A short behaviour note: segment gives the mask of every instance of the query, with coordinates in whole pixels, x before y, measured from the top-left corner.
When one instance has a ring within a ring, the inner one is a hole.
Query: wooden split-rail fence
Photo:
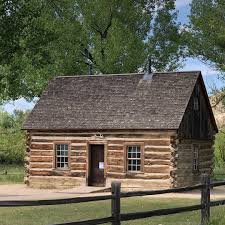
[[[107,195],[86,197],[79,197],[66,199],[48,200],[9,201],[0,201],[0,207],[8,207],[31,206],[58,205],[63,204],[80,203],[98,201],[107,200],[111,200],[111,216],[97,219],[81,221],[56,224],[54,225],[92,225],[110,223],[113,225],[120,225],[122,221],[127,221],[148,218],[156,216],[163,216],[192,211],[201,210],[201,225],[206,225],[210,220],[210,207],[213,207],[221,205],[225,205],[225,200],[210,201],[210,190],[211,188],[225,185],[225,181],[210,182],[210,177],[206,174],[202,175],[202,180],[201,184],[196,185],[187,187],[168,189],[149,191],[141,191],[125,192],[121,192],[121,186],[119,182],[113,182],[112,185],[111,195]],[[121,198],[125,198],[141,196],[146,196],[163,194],[170,193],[179,193],[201,189],[201,203],[195,205],[172,208],[160,209],[142,212],[128,213],[121,213]]]

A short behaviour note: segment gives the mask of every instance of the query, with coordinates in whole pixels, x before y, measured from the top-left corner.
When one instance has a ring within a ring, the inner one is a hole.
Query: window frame
[[[72,170],[71,169],[71,142],[65,141],[66,142],[62,141],[55,141],[54,144],[54,165],[53,165],[55,170],[64,171]],[[68,145],[68,168],[63,168],[57,167],[57,145]]]
[[[193,102],[193,107],[194,111],[199,111],[200,107],[200,102],[199,97],[195,96]]]
[[[200,146],[197,144],[193,144],[192,147],[192,171],[195,172],[199,172],[199,156]],[[197,157],[194,156],[198,155],[197,156]]]
[[[133,174],[144,173],[144,143],[142,142],[126,142],[125,145],[125,156],[124,154],[125,161],[124,159],[125,163],[125,172],[128,174]],[[129,147],[133,146],[131,147],[135,146],[139,146],[140,148],[140,154],[141,154],[140,158],[141,162],[140,165],[140,169],[141,170],[137,171],[128,170],[128,147]]]

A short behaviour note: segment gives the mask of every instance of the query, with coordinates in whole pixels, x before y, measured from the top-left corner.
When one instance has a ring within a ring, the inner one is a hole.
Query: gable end
[[[194,89],[192,93],[180,125],[178,133],[180,138],[195,139],[213,139],[214,134],[218,132],[218,130],[212,110],[209,100],[208,96],[203,80],[202,75],[200,74],[195,85]]]

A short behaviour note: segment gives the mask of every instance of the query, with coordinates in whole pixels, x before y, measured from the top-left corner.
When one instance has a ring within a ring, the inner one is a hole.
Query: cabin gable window
[[[130,172],[140,172],[142,168],[141,164],[142,162],[141,157],[142,159],[141,146],[139,145],[131,145],[127,146],[127,171]]]
[[[69,145],[67,144],[56,144],[55,147],[55,165],[56,169],[69,169]]]
[[[194,110],[197,111],[199,110],[199,101],[198,97],[194,97]]]
[[[197,145],[193,145],[193,170],[194,172],[199,171],[199,146]]]

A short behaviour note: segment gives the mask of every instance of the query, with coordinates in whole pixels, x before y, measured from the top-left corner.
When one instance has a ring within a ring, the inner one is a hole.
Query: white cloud
[[[3,106],[4,110],[10,113],[13,113],[14,110],[25,110],[32,109],[34,107],[35,103],[35,102],[37,99],[36,97],[35,100],[31,102],[26,101],[24,98],[21,98],[15,101],[11,101],[7,103]]]
[[[176,0],[176,4],[175,2],[177,8],[186,7],[184,6],[189,6],[192,1],[193,0]]]

